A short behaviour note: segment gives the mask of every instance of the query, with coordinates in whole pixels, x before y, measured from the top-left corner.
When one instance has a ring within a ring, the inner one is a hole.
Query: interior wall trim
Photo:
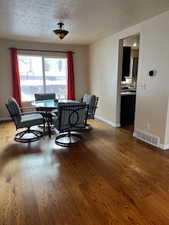
[[[9,117],[0,117],[0,121],[11,121],[11,118]]]
[[[165,145],[160,143],[160,142],[156,144],[150,143],[152,142],[146,141],[146,140],[142,138],[137,135],[137,131],[135,130],[133,134],[133,138],[134,137],[144,142],[156,147],[161,149],[162,150],[169,150],[169,144],[167,144]],[[147,135],[147,134],[153,137],[154,135],[151,134],[146,132],[141,131],[142,133]]]
[[[164,144],[166,145],[161,144],[160,143],[159,148],[166,151],[167,150],[169,150],[169,144]]]
[[[147,142],[144,140],[140,138],[136,135],[136,131],[135,133],[134,131],[133,136],[134,137],[144,142],[156,147],[161,149],[162,150],[167,150],[165,151],[169,150],[169,144],[164,145],[162,144],[154,145],[148,142]],[[119,123],[114,123],[106,119],[104,119],[104,118],[97,115],[95,115],[95,117],[96,119],[101,121],[113,127],[113,128],[117,128],[121,126],[120,125]]]
[[[96,119],[101,121],[113,127],[113,128],[117,128],[121,126],[120,125],[119,123],[115,123],[103,118],[104,117],[102,117],[95,115],[95,117]]]

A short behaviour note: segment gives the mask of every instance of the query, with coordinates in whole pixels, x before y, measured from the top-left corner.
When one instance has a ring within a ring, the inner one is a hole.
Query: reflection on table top
[[[39,101],[33,101],[32,104],[34,107],[45,108],[56,108],[54,109],[58,108],[58,103],[80,103],[79,101],[69,100],[59,100],[58,102],[54,100],[41,100]]]

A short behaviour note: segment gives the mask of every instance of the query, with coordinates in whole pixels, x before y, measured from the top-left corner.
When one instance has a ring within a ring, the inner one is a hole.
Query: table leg
[[[50,120],[50,118],[48,118],[47,122],[48,130],[48,134],[50,138],[52,133],[51,131]]]
[[[50,121],[50,117],[48,113],[49,112],[46,112],[46,116],[44,117],[46,117],[46,121],[47,125],[48,136],[51,137],[52,133],[51,130]]]

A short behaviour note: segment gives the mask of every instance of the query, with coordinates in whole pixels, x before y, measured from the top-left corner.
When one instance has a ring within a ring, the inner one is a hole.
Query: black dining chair
[[[82,97],[82,102],[85,102],[88,106],[89,104],[88,119],[94,119],[96,110],[97,108],[98,103],[99,99],[99,97],[97,97],[94,95],[89,94],[85,94],[83,98]]]
[[[32,112],[22,113],[19,107],[19,106],[14,98],[10,97],[8,100],[8,102],[6,105],[7,108],[11,118],[15,124],[16,128],[17,129],[21,129],[25,128],[27,129],[23,130],[15,135],[15,141],[24,143],[31,142],[39,140],[39,138],[43,136],[43,132],[40,131],[36,129],[31,129],[31,127],[39,125],[43,125],[43,127],[45,126],[45,122],[43,116],[38,112]]]
[[[88,112],[87,119],[94,119],[95,117],[95,113],[97,108],[99,97],[94,96],[96,95],[89,94],[85,94],[83,98],[82,97],[81,102],[85,103],[87,104],[89,108]],[[92,130],[92,126],[88,123],[87,122],[85,129],[82,129],[82,131],[88,131]]]
[[[53,100],[57,101],[56,96],[56,94],[54,93],[35,93],[34,96],[35,97],[35,101],[51,100]],[[53,119],[52,119],[55,114],[57,114],[57,110],[56,109],[50,112],[42,112],[43,117],[45,117],[47,121],[48,124],[47,127],[50,125],[52,129],[53,123]],[[38,111],[43,111],[41,107],[39,107],[35,109]]]
[[[83,140],[81,134],[80,136],[79,132],[86,127],[88,111],[88,105],[84,104],[86,103],[73,104],[67,103],[69,104],[64,103],[66,104],[59,104],[58,113],[58,117],[55,118],[54,123],[54,124],[56,128],[61,134],[58,135],[55,140],[55,143],[58,145],[65,147],[71,146],[75,144],[79,143]]]
[[[55,100],[56,98],[56,94],[54,93],[36,93],[34,94],[35,100],[35,101],[48,100]]]

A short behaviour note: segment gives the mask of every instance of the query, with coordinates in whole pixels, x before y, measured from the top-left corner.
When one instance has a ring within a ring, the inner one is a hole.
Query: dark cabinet
[[[135,115],[135,109],[136,95],[121,95],[121,115],[120,113],[121,120],[120,118],[121,122],[121,126],[130,125],[134,123]]]

